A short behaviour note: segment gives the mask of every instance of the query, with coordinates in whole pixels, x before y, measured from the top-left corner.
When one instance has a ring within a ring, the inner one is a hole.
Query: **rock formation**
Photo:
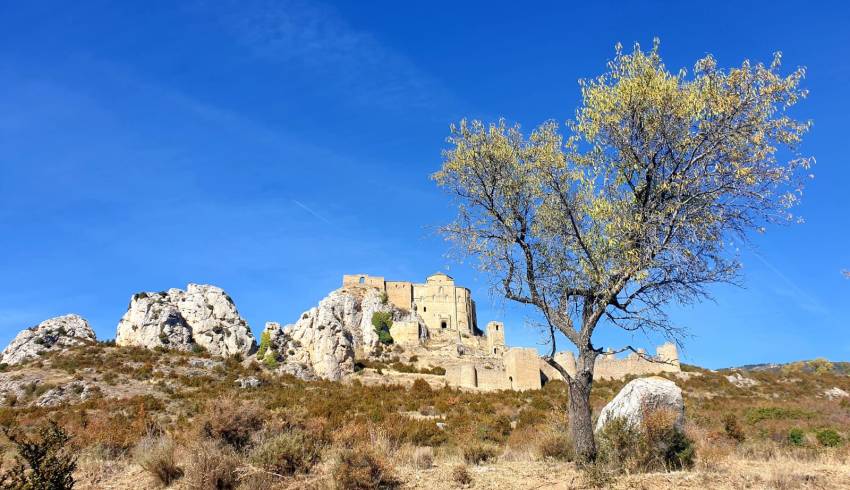
[[[66,348],[96,341],[95,334],[86,320],[77,315],[71,314],[46,320],[35,326],[21,331],[4,350],[0,356],[0,362],[11,365],[21,363],[36,358],[49,352],[64,350]]]
[[[220,288],[208,285],[189,284],[186,291],[175,288],[156,293],[144,292],[133,295],[128,309],[117,326],[116,344],[123,346],[137,346],[152,349],[158,347],[181,350],[191,350],[197,346],[203,347],[213,355],[226,356],[238,354],[248,355],[255,347],[254,337],[247,323],[239,314],[231,298]]]
[[[837,387],[832,388],[824,391],[824,395],[830,400],[847,398],[850,397],[850,393]]]
[[[320,301],[319,305],[303,313],[296,323],[285,326],[275,322],[267,322],[265,330],[270,340],[268,352],[263,352],[263,357],[271,356],[279,363],[282,371],[304,378],[316,377],[335,380],[353,372],[355,352],[367,356],[375,353],[379,345],[379,339],[371,322],[373,314],[379,311],[390,312],[395,320],[415,318],[385,301],[380,291],[368,287],[358,288],[338,289]]]
[[[737,387],[742,388],[747,388],[755,386],[759,384],[757,380],[750,378],[744,377],[738,372],[734,373],[734,374],[726,376],[726,378],[729,382]]]
[[[646,413],[657,410],[669,410],[676,414],[675,426],[681,429],[684,422],[684,406],[681,389],[674,382],[658,377],[636,379],[626,384],[620,392],[601,410],[596,426],[596,431],[600,430],[609,420],[622,417],[631,425],[639,428]]]

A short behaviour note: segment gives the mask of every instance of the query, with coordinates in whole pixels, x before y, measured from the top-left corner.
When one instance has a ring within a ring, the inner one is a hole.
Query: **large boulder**
[[[416,318],[412,313],[401,310],[387,302],[379,290],[372,288],[342,288],[331,293],[316,306],[303,313],[294,324],[283,326],[275,322],[268,322],[264,332],[268,334],[270,341],[268,352],[263,352],[263,357],[272,356],[281,364],[280,369],[303,378],[317,377],[335,380],[353,372],[355,353],[361,357],[376,354],[380,342],[372,324],[372,317],[377,311],[389,312],[395,320]]]
[[[39,357],[49,352],[60,351],[72,347],[96,341],[95,334],[86,320],[74,313],[46,320],[33,327],[21,331],[3,351],[0,355],[0,362],[10,365],[17,364]]]
[[[151,349],[159,347],[180,350],[191,350],[199,345],[214,355],[223,356],[238,354],[248,355],[255,347],[255,339],[247,323],[240,315],[231,298],[220,288],[208,285],[189,284],[186,291],[174,288],[164,292],[144,292],[133,295],[128,310],[121,319],[117,327],[116,344],[124,346],[137,346]]]
[[[670,411],[676,414],[674,425],[681,430],[684,422],[684,405],[681,389],[673,382],[660,377],[637,378],[627,384],[602,410],[596,423],[596,431],[598,431],[609,421],[616,418],[624,418],[630,426],[641,427],[644,415],[653,411],[662,410]]]

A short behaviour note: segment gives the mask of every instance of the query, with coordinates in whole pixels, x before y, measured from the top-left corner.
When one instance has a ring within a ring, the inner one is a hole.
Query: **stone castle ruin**
[[[540,357],[536,348],[506,347],[504,323],[490,320],[482,332],[478,327],[475,305],[469,289],[456,285],[453,278],[443,273],[437,273],[428,277],[424,283],[386,280],[382,277],[363,274],[345,275],[342,282],[343,289],[377,289],[392,306],[411,314],[408,318],[393,323],[390,333],[395,343],[414,353],[421,365],[440,366],[446,370],[446,381],[450,386],[483,391],[505,389],[522,390],[539,389],[549,381],[563,379],[559,372]],[[642,350],[620,359],[610,352],[597,357],[594,376],[599,379],[618,379],[630,375],[642,375],[681,371],[676,346],[668,343],[657,348],[655,356],[646,355]],[[574,374],[576,369],[574,354],[568,350],[555,354],[555,361],[570,374]]]

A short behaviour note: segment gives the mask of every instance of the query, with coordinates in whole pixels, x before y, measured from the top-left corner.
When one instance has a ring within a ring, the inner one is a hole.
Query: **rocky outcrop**
[[[72,347],[96,341],[95,334],[86,320],[77,315],[71,314],[46,320],[33,327],[21,331],[3,351],[0,355],[0,362],[10,365],[17,364],[39,357],[49,352],[60,351]]]
[[[64,385],[55,387],[50,389],[38,398],[34,405],[41,407],[53,407],[85,401],[96,396],[100,393],[96,386],[88,384],[82,381],[75,381]]]
[[[824,396],[830,400],[847,398],[850,397],[850,393],[842,389],[837,387],[832,388],[824,391]]]
[[[735,373],[726,377],[727,381],[739,388],[747,388],[755,386],[759,384],[757,380],[750,378],[744,377],[738,372]]]
[[[328,317],[329,310],[314,308],[304,314],[295,324],[284,327],[271,321],[265,325],[270,337],[270,347],[264,358],[273,357],[280,365],[281,370],[305,379],[316,377],[332,380],[338,380],[344,376],[353,372],[354,364],[354,344],[350,334],[335,317]]]
[[[247,323],[239,314],[231,298],[220,288],[208,285],[189,284],[186,291],[174,288],[167,291],[154,293],[146,292],[138,293],[133,296],[127,311],[118,324],[116,338],[117,345],[143,347],[151,349],[159,347],[186,351],[201,347],[218,356],[227,356],[237,354],[248,355],[255,347],[255,339]]]
[[[597,421],[596,430],[600,430],[608,421],[617,418],[624,418],[631,426],[640,427],[642,423],[644,415],[650,412],[660,410],[667,410],[676,414],[674,425],[681,430],[684,420],[684,406],[681,389],[674,382],[658,377],[636,379],[626,384],[620,392],[602,410]]]
[[[355,352],[365,356],[374,355],[381,344],[372,324],[372,317],[377,311],[390,312],[394,320],[417,318],[387,303],[379,290],[371,288],[342,288],[331,293],[315,307],[303,313],[294,324],[283,326],[275,322],[267,322],[265,331],[270,339],[268,352],[263,352],[263,357],[272,356],[280,365],[280,370],[305,379],[313,377],[335,380],[353,372]]]
[[[238,378],[233,382],[238,386],[243,389],[250,388],[256,388],[261,386],[262,382],[258,377],[251,376],[244,377]]]

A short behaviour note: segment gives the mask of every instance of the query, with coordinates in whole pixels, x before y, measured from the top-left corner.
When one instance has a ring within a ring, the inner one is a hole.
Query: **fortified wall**
[[[492,321],[487,324],[484,334],[478,329],[475,307],[469,289],[457,286],[451,277],[443,273],[437,273],[428,277],[424,283],[386,280],[382,277],[363,274],[344,275],[343,287],[359,286],[376,288],[385,293],[388,301],[399,308],[417,313],[428,330],[428,335],[421,335],[418,321],[395,321],[389,331],[396,343],[414,352],[421,361],[446,368],[446,381],[449,385],[466,389],[486,391],[506,389],[517,390],[539,389],[551,380],[564,380],[559,371],[542,359],[535,348],[507,347],[505,343],[505,327],[502,322]],[[596,379],[618,379],[630,375],[643,375],[681,371],[676,346],[669,343],[657,347],[655,356],[648,356],[641,350],[619,359],[610,350],[597,358],[594,373]],[[570,376],[576,373],[575,357],[571,351],[557,352],[554,359]]]
[[[468,288],[455,286],[453,278],[443,273],[439,272],[428,277],[424,283],[415,283],[403,281],[386,281],[383,277],[360,274],[343,276],[343,286],[365,285],[377,288],[387,294],[388,301],[399,308],[417,313],[427,326],[430,333],[446,330],[473,335],[477,334],[477,324],[475,306]]]

